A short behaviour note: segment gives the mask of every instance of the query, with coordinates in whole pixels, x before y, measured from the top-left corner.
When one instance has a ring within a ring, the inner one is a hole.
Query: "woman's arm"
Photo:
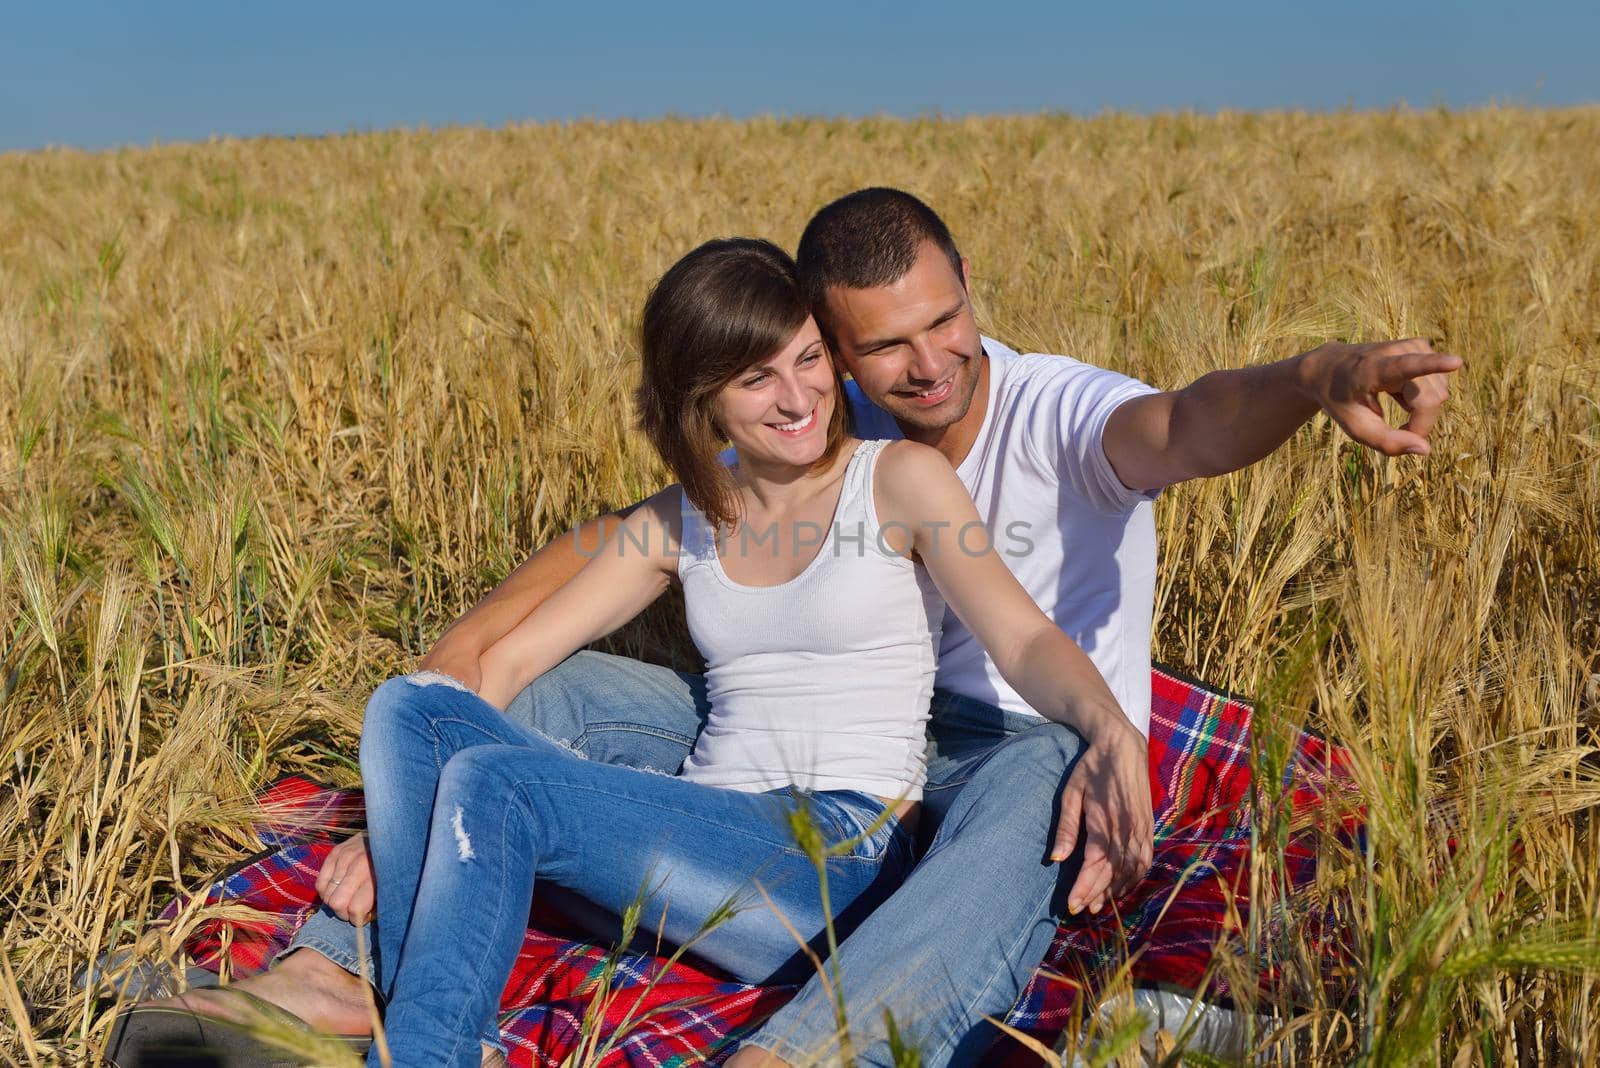
[[[667,589],[676,570],[680,520],[678,516],[679,488],[674,485],[642,502],[609,533],[592,559],[514,627],[482,653],[479,695],[502,710],[528,684],[576,650],[626,624]]]
[[[454,621],[440,636],[419,665],[421,669],[438,671],[451,675],[475,691],[482,683],[479,660],[482,654],[592,560],[595,550],[639,505],[635,505],[591,519],[542,546],[460,618]]]
[[[1072,726],[1088,744],[1064,790],[1052,859],[1065,860],[1077,842],[1080,818],[1086,835],[1084,865],[1069,897],[1069,908],[1098,910],[1108,890],[1128,889],[1148,868],[1153,850],[1153,818],[1145,740],[1128,720],[1096,667],[1083,651],[1044,614],[993,549],[991,535],[957,537],[970,524],[983,525],[969,494],[947,461],[932,448],[901,441],[887,448],[879,461],[875,491],[880,520],[889,538],[889,524],[899,522],[912,532],[909,541],[950,606],[987,651],[1001,673],[1030,706],[1049,719]]]

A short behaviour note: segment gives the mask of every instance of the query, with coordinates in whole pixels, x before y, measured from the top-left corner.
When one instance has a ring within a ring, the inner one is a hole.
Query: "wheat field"
[[[0,1058],[23,1063],[86,1062],[103,1042],[111,1011],[72,984],[73,973],[108,949],[161,958],[173,937],[143,927],[162,902],[252,850],[250,796],[290,770],[350,784],[364,698],[535,547],[593,513],[639,499],[665,479],[632,425],[636,317],[649,282],[681,253],[712,235],[766,235],[791,248],[812,210],[861,184],[894,184],[920,194],[947,218],[972,268],[980,325],[1019,349],[1066,353],[1176,389],[1208,370],[1288,356],[1330,338],[1428,337],[1466,360],[1428,459],[1387,460],[1354,447],[1322,416],[1253,470],[1169,489],[1156,506],[1162,549],[1155,646],[1158,659],[1260,699],[1264,738],[1307,724],[1350,746],[1369,824],[1364,854],[1329,844],[1317,887],[1350,918],[1356,974],[1331,983],[1285,949],[1283,986],[1251,1006],[1284,1024],[1258,1037],[1267,1064],[1501,1064],[1600,1062],[1600,780],[1595,759],[1600,687],[1600,110],[1462,112],[580,123],[182,144],[93,154],[61,150],[0,156],[0,885]],[[611,641],[636,655],[680,661],[688,651],[666,604]]]

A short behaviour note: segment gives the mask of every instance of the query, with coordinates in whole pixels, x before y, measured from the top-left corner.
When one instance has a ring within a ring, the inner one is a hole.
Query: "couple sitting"
[[[710,241],[665,273],[644,307],[640,423],[680,483],[545,547],[447,633],[416,674],[384,684],[369,703],[360,747],[370,834],[338,846],[317,878],[324,905],[271,972],[236,984],[326,1030],[349,1034],[367,1027],[366,981],[384,995],[386,1048],[397,1065],[476,1064],[500,1050],[495,1012],[536,891],[556,890],[606,938],[642,893],[640,925],[744,981],[806,983],[727,1063],[809,1063],[836,1050],[835,1003],[801,942],[824,955],[827,920],[845,937],[836,961],[856,1054],[867,1064],[889,1064],[886,1015],[933,1065],[976,1062],[996,1034],[983,1019],[1003,1015],[1047,950],[1060,911],[1099,910],[1145,872],[1153,844],[1147,757],[1155,540],[1151,499],[1166,484],[1239,469],[1270,453],[1319,409],[1386,454],[1421,453],[1458,361],[1418,341],[1325,346],[1274,364],[1209,374],[1173,394],[1059,356],[1021,355],[977,333],[964,262],[943,222],[914,196],[868,188],[828,205],[807,225],[796,262],[764,240]],[[683,586],[690,632],[708,667],[703,678],[578,649],[631,619],[676,581]],[[832,847],[824,885],[792,830],[799,809]],[[376,907],[375,971],[363,975],[356,928]],[[1377,403],[1387,391],[1412,413],[1406,429],[1389,427]],[[188,1004],[222,1014],[224,998],[200,992]]]

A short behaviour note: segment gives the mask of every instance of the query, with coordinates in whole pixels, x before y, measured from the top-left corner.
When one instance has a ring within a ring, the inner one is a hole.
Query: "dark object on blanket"
[[[271,1065],[271,1061],[260,1059],[261,1046],[247,1036],[223,1023],[188,1011],[166,1008],[143,1007],[126,1011],[118,1017],[107,1046],[105,1062],[111,1068],[240,1068]]]
[[[112,1068],[292,1068],[324,1061],[323,1047],[336,1042],[355,1054],[366,1053],[368,1039],[328,1039],[312,1035],[301,1020],[241,990],[228,990],[228,995],[239,1000],[243,1013],[280,1041],[267,1042],[244,1026],[178,1007],[135,1006],[118,1015],[107,1045],[105,1063]]]
[[[1133,956],[1132,982],[1188,990],[1215,1000],[1231,994],[1212,966],[1217,954],[1242,955],[1238,924],[1249,923],[1250,843],[1263,803],[1270,801],[1293,814],[1296,831],[1281,847],[1291,900],[1269,901],[1263,949],[1292,927],[1320,932],[1312,937],[1336,965],[1340,941],[1325,913],[1303,909],[1291,894],[1311,885],[1315,877],[1317,817],[1341,834],[1350,832],[1348,760],[1344,751],[1302,731],[1283,745],[1282,772],[1273,790],[1251,781],[1252,706],[1164,668],[1154,673],[1149,757],[1156,819],[1155,861],[1148,876],[1116,905],[1115,919],[1084,913],[1063,923],[1042,967],[1007,1018],[1007,1024],[1050,1046],[1122,962]],[[502,1032],[514,1065],[562,1062],[581,1045],[586,1019],[598,1024],[589,1055],[605,1066],[657,1065],[718,1060],[793,993],[788,988],[759,988],[731,982],[645,954],[610,955],[604,949],[529,930],[502,1000]],[[360,827],[360,795],[288,778],[264,792],[262,836],[270,851],[236,866],[209,889],[208,901],[250,905],[262,915],[258,921],[207,921],[185,944],[198,965],[216,970],[226,952],[232,975],[259,972],[280,952],[315,905],[314,878],[335,836]],[[1035,1056],[1004,1039],[990,1061],[1037,1064]],[[1256,962],[1263,984],[1275,979],[1266,960]],[[170,920],[181,905],[174,901],[162,914]]]

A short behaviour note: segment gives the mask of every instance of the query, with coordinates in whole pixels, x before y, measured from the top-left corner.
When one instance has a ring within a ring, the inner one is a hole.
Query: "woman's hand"
[[[419,665],[419,669],[436,671],[452,677],[474,692],[480,692],[482,681],[481,661],[478,652],[466,648],[464,643],[458,648],[447,636],[439,641]]]
[[[1075,914],[1086,907],[1096,914],[1107,901],[1132,889],[1149,868],[1153,858],[1153,809],[1149,778],[1147,741],[1119,712],[1092,736],[1069,777],[1061,798],[1060,812],[1051,859],[1059,862],[1070,856],[1082,832],[1085,845],[1082,864],[1068,897],[1068,911]]]
[[[325,860],[316,880],[316,889],[324,904],[337,915],[348,922],[359,925],[371,919],[375,908],[375,883],[365,832],[356,834],[334,846]]]

